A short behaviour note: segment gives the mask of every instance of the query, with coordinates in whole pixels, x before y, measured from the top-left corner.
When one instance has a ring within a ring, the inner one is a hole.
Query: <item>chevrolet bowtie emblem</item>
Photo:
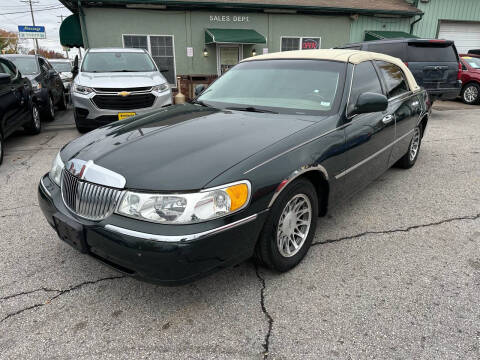
[[[130,92],[126,91],[121,91],[123,92],[119,92],[117,95],[119,96],[126,97],[130,95]]]

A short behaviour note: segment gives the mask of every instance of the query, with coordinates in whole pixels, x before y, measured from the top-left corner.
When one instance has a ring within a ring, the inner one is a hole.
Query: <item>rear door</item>
[[[9,61],[0,58],[0,72],[10,75],[11,83],[5,85],[1,85],[0,94],[0,99],[4,114],[3,122],[2,126],[4,131],[4,135],[7,136],[22,124],[25,116],[26,103],[25,103],[23,87],[23,82],[13,66]]]
[[[349,118],[349,124],[345,127],[346,143],[346,170],[335,177],[346,176],[345,185],[349,194],[359,191],[384,172],[388,167],[388,161],[392,144],[395,137],[395,125],[394,116],[387,111],[361,114]],[[365,61],[355,66],[347,109],[347,113],[351,113],[357,101],[359,95],[366,92],[379,93],[384,93],[377,71],[371,61]]]
[[[426,40],[424,41],[412,41],[408,43],[407,56],[408,67],[414,76],[418,84],[428,90],[433,90],[449,88],[456,88],[459,66],[459,59],[455,48],[453,42],[441,40]]]
[[[396,127],[395,132],[395,142],[392,147],[391,154],[388,165],[390,167],[400,158],[406,153],[411,139],[413,135],[413,130],[422,111],[419,95],[413,94],[407,82],[406,77],[401,68],[394,64],[383,61],[374,61],[381,75],[389,102],[388,109],[389,114],[393,115]]]

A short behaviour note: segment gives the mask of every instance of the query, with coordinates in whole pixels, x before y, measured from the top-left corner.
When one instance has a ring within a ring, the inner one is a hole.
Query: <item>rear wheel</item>
[[[53,98],[49,95],[46,108],[43,113],[43,118],[47,121],[53,121],[55,117],[55,108],[53,100]]]
[[[474,83],[470,83],[466,85],[463,87],[461,95],[463,101],[468,104],[476,104],[479,102],[480,98],[480,87],[478,84]]]
[[[272,207],[268,218],[265,224],[258,242],[255,255],[258,260],[271,269],[281,272],[287,271],[294,267],[303,259],[311,245],[315,233],[318,214],[318,199],[316,191],[311,182],[305,179],[299,179],[290,185],[282,192],[277,200]]]
[[[407,153],[396,163],[398,167],[406,169],[413,167],[417,160],[419,154],[422,135],[420,126],[417,126],[414,130],[414,134],[409,146]]]
[[[41,123],[40,114],[38,108],[36,104],[32,105],[31,115],[31,119],[29,123],[25,126],[25,130],[29,133],[33,135],[37,134],[41,132]]]
[[[67,108],[67,96],[65,92],[66,91],[62,91],[61,97],[59,101],[58,106],[60,110],[66,110]]]

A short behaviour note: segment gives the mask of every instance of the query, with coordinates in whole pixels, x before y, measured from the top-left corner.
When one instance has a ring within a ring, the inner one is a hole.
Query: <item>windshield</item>
[[[301,114],[312,115],[320,113],[322,114],[334,111],[342,91],[344,75],[346,64],[332,61],[306,60],[268,60],[264,61],[250,61],[239,64],[227,72],[209,87],[197,100],[207,105],[223,108],[258,108],[288,114]]]
[[[475,69],[480,69],[480,58],[468,57],[462,57],[464,61],[468,63],[469,66]]]
[[[82,71],[85,72],[152,72],[157,70],[153,62],[147,54],[142,52],[89,52],[85,57],[82,66]]]
[[[36,74],[40,72],[37,65],[36,59],[33,57],[8,57],[9,60],[11,60],[23,75],[31,75]]]
[[[71,64],[68,62],[50,62],[50,63],[57,72],[71,72]]]

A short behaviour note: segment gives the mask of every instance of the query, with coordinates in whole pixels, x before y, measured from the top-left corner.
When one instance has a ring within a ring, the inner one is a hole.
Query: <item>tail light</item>
[[[457,80],[461,80],[462,72],[462,65],[459,61],[458,65]]]

